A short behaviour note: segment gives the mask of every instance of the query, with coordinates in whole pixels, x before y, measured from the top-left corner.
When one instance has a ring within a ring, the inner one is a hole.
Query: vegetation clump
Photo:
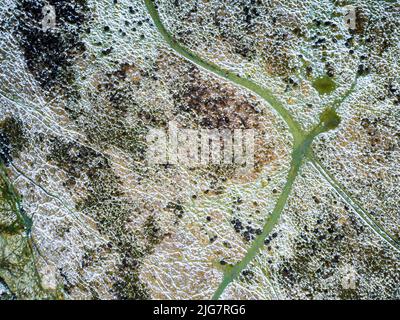
[[[322,76],[317,78],[313,81],[312,85],[318,92],[321,95],[329,94],[333,92],[336,88],[336,83],[328,76]]]

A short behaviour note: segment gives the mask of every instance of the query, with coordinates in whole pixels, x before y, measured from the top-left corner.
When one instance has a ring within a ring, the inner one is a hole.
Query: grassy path
[[[170,34],[165,28],[162,23],[156,8],[152,0],[144,0],[148,11],[154,23],[168,45],[183,57],[193,63],[209,72],[251,91],[269,103],[272,107],[284,120],[288,126],[295,140],[300,140],[304,135],[300,126],[293,117],[277,98],[275,98],[271,91],[247,79],[240,77],[231,71],[225,70],[213,63],[205,61],[189,50],[180,45]]]
[[[238,277],[251,261],[259,252],[264,245],[264,241],[279,221],[282,212],[285,207],[288,198],[292,190],[293,185],[303,163],[304,159],[308,153],[313,140],[319,133],[325,131],[325,125],[320,124],[308,134],[305,138],[296,145],[292,153],[292,157],[291,164],[285,185],[282,192],[279,197],[271,215],[265,219],[262,233],[256,237],[243,259],[236,265],[227,269],[224,274],[223,280],[213,295],[213,299],[219,299],[224,290],[232,281]]]
[[[341,184],[327,171],[319,160],[315,158],[314,154],[310,154],[309,158],[312,164],[316,169],[325,179],[347,204],[349,204],[352,208],[357,214],[375,233],[395,250],[400,252],[400,245],[396,239],[386,231],[384,229],[380,224],[376,222],[372,216],[364,209],[362,207],[357,201],[353,199]]]
[[[34,244],[31,237],[31,231],[33,224],[32,219],[26,214],[21,205],[22,199],[18,192],[8,177],[7,170],[3,162],[0,159],[0,182],[3,186],[0,185],[0,200],[7,202],[11,210],[15,215],[15,220],[11,225],[7,226],[2,230],[0,227],[0,238],[2,232],[9,235],[13,235],[21,233],[25,233],[21,240],[21,247],[27,249],[27,255],[32,261],[32,270],[34,277],[33,281],[40,290],[43,290],[41,284],[41,278],[37,269],[35,252],[34,251]],[[23,264],[23,257],[19,257]],[[0,257],[3,259],[7,259],[7,257]]]
[[[32,220],[23,210],[21,204],[22,200],[17,191],[9,179],[7,174],[5,165],[0,161],[0,178],[4,185],[4,189],[2,190],[0,195],[2,196],[3,200],[7,201],[11,209],[14,213],[16,215],[16,219],[11,228],[23,229],[25,233],[27,238],[29,238],[31,232],[32,224]]]
[[[328,108],[320,115],[320,123],[313,129],[307,133],[303,131],[298,123],[278,99],[274,97],[273,93],[269,90],[247,79],[240,77],[231,71],[225,70],[213,63],[205,61],[189,50],[180,45],[166,29],[161,20],[154,4],[153,0],[144,0],[147,10],[159,32],[170,47],[173,50],[184,58],[201,68],[248,90],[257,95],[270,104],[271,106],[280,116],[286,123],[294,140],[294,148],[292,154],[291,164],[286,183],[272,213],[265,221],[262,233],[256,238],[242,260],[237,264],[226,269],[223,279],[213,296],[213,299],[218,299],[230,283],[240,275],[240,274],[258,253],[263,246],[265,239],[276,225],[286,204],[296,178],[300,171],[304,160],[310,160],[324,178],[342,198],[343,200],[351,206],[359,217],[378,235],[395,249],[400,252],[400,244],[394,239],[362,209],[328,172],[312,153],[311,145],[315,137],[322,133],[336,128],[340,124],[340,120],[335,111],[354,91],[357,85],[358,75],[349,89],[343,96],[334,101],[330,108]]]

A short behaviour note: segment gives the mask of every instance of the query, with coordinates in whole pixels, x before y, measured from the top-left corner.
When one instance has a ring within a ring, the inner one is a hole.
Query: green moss
[[[334,109],[330,108],[328,108],[324,110],[324,111],[320,116],[320,120],[326,130],[332,130],[336,128],[337,128],[341,121],[341,118]]]
[[[316,78],[311,85],[317,90],[320,95],[329,94],[333,92],[336,88],[336,83],[328,76],[324,76]]]

